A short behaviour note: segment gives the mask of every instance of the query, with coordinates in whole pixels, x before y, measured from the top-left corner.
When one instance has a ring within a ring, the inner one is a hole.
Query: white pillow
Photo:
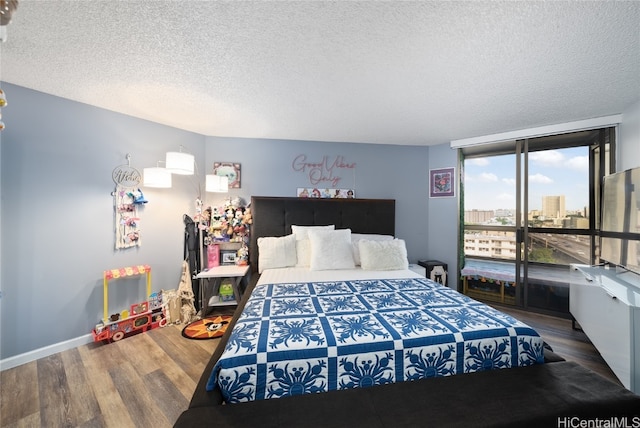
[[[297,260],[296,267],[309,267],[311,258],[311,246],[308,234],[308,230],[334,230],[336,225],[316,226],[307,226],[291,225],[292,232],[296,237],[296,252]]]
[[[386,241],[393,240],[394,236],[390,235],[370,234],[362,234],[352,233],[351,235],[353,256],[355,265],[357,266],[361,265],[359,245],[359,241],[364,239],[368,240],[377,241]]]
[[[258,249],[258,261],[259,273],[262,273],[264,269],[290,267],[296,266],[296,237],[292,234],[282,237],[261,237],[257,239]]]
[[[308,231],[313,230],[334,230],[336,225],[316,226],[307,226],[291,225],[292,232],[296,237],[297,240],[301,240],[308,239]]]
[[[310,230],[308,233],[311,246],[310,270],[316,270],[345,269],[351,269],[355,267],[353,259],[351,243],[351,229],[341,229],[337,230]]]
[[[408,262],[405,241],[400,239],[396,239],[389,241],[360,240],[359,245],[361,261],[361,266],[363,270],[395,270],[408,269]]]
[[[296,267],[309,267],[311,258],[311,246],[310,239],[304,239],[302,240],[296,240],[296,254],[297,260]]]

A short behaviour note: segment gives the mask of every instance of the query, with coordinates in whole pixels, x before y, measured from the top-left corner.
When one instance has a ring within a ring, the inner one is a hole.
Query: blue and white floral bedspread
[[[225,402],[231,403],[366,386],[486,370],[525,366],[543,362],[543,341],[532,328],[503,313],[426,278],[362,280],[331,282],[271,284],[256,287],[235,326],[222,356],[216,365],[207,384],[207,390],[221,389]]]

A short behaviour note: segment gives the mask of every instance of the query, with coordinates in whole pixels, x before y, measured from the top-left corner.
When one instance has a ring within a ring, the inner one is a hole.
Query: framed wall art
[[[225,162],[214,162],[213,174],[220,176],[225,176],[228,178],[229,188],[241,188],[241,163]]]
[[[449,168],[434,169],[430,170],[429,196],[432,198],[439,197],[455,197],[455,170],[454,166]]]

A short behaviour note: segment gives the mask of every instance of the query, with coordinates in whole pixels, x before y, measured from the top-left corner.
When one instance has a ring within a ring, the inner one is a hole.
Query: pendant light
[[[172,188],[172,176],[170,171],[165,168],[157,166],[158,167],[143,168],[143,187],[162,188]]]
[[[195,159],[192,154],[182,152],[182,145],[180,148],[180,152],[166,152],[166,160],[165,164],[168,171],[173,174],[186,175],[194,175],[194,171]]]

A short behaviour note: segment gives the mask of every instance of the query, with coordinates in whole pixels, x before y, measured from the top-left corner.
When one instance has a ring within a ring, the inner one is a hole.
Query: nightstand
[[[447,286],[447,271],[448,269],[447,264],[437,260],[421,260],[417,263],[426,269],[426,277],[434,281]]]
[[[194,277],[201,281],[200,286],[200,297],[201,315],[203,318],[207,315],[208,307],[237,305],[242,296],[239,286],[249,269],[248,265],[243,266],[231,265],[222,265],[201,272]],[[230,280],[233,291],[234,300],[222,300],[220,297],[220,287],[224,280]]]

